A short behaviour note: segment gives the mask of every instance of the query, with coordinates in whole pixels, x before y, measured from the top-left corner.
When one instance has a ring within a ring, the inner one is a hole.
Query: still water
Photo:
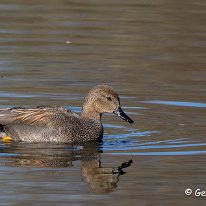
[[[154,1],[132,0],[125,1],[117,0],[93,1],[73,0],[69,1],[59,0],[30,1],[20,0],[0,0],[0,107],[39,105],[64,105],[77,112],[81,111],[82,102],[85,95],[91,87],[100,84],[108,84],[114,87],[120,94],[122,107],[135,122],[132,126],[112,115],[104,115],[103,120],[105,131],[103,144],[66,145],[11,143],[0,143],[0,206],[79,205],[159,205],[205,205],[206,197],[195,197],[194,193],[196,189],[206,190],[206,114],[206,20],[205,16],[206,4],[205,0],[187,1],[170,1],[160,0]],[[184,191],[190,187],[193,191],[192,196],[186,196]]]

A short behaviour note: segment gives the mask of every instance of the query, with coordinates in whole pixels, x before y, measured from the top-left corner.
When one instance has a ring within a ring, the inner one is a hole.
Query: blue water
[[[206,108],[206,103],[192,102],[176,101],[172,101],[156,100],[152,100],[150,101],[144,101],[144,103],[158,104],[175,106],[186,107],[204,108]]]

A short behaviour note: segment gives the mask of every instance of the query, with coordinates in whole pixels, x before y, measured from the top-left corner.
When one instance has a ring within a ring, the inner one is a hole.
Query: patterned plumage
[[[7,136],[8,135],[15,141],[38,142],[46,142],[67,143],[82,142],[96,140],[101,140],[103,132],[103,128],[101,122],[101,117],[102,113],[115,113],[122,118],[130,123],[134,122],[120,109],[120,103],[119,98],[117,94],[112,87],[104,85],[100,85],[93,88],[88,94],[85,98],[81,115],[79,115],[63,107],[40,106],[27,108],[21,107],[8,108],[4,109],[0,109],[0,124],[3,125],[3,130]]]

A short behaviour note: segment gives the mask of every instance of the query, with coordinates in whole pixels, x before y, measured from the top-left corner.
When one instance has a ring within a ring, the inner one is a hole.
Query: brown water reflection
[[[131,0],[126,1],[116,0],[97,1],[91,0],[86,1],[78,0],[73,1],[55,0],[34,1],[16,0],[2,0],[0,4],[0,106],[37,105],[45,104],[58,105],[65,105],[78,112],[81,110],[82,100],[89,88],[100,83],[112,85],[120,94],[125,111],[134,119],[135,123],[131,127],[113,116],[104,115],[103,120],[105,127],[104,142],[99,147],[103,152],[100,159],[104,167],[112,168],[133,158],[133,165],[125,170],[129,173],[120,177],[119,183],[111,174],[104,176],[102,180],[106,177],[111,184],[118,185],[111,193],[97,194],[93,192],[82,178],[89,182],[96,179],[92,177],[93,171],[81,169],[84,164],[82,160],[69,161],[70,155],[63,155],[58,162],[61,167],[61,172],[56,168],[34,168],[39,164],[47,164],[34,158],[34,162],[26,161],[26,145],[21,156],[13,157],[16,153],[14,145],[0,145],[1,166],[0,171],[0,195],[1,205],[61,205],[75,204],[86,205],[106,204],[121,205],[203,205],[204,198],[188,197],[183,193],[186,188],[194,189],[198,188],[205,189],[205,159],[206,147],[205,136],[206,120],[205,116],[206,90],[206,61],[205,57],[206,45],[205,12],[206,4],[205,0],[187,1],[171,1],[159,0],[155,1]],[[67,169],[61,166],[67,164],[64,158],[75,165]],[[6,157],[5,147],[12,152]],[[57,154],[55,150],[50,149],[51,154]],[[11,166],[16,158],[16,167]],[[98,171],[98,164],[95,158],[90,162],[96,162]],[[24,160],[21,166],[17,160]],[[47,161],[47,155],[42,159]],[[8,162],[9,157],[12,161]]]
[[[119,176],[125,174],[123,169],[130,166],[132,162],[132,160],[125,162],[118,166],[109,167],[105,167],[101,165],[101,152],[99,149],[99,144],[94,142],[95,143],[90,143],[79,146],[54,145],[50,144],[36,144],[12,143],[9,147],[1,148],[1,154],[4,154],[4,156],[0,158],[0,165],[6,167],[43,168],[59,168],[58,174],[62,173],[61,172],[61,168],[70,168],[74,166],[74,161],[81,161],[81,171],[83,179],[88,183],[92,191],[96,193],[108,193],[113,191],[117,186],[119,180]]]

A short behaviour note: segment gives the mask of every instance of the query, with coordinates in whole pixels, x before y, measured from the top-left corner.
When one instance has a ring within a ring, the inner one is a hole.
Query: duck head
[[[103,113],[113,113],[115,114],[124,120],[130,123],[133,123],[133,120],[126,115],[122,109],[120,105],[120,99],[118,95],[114,90],[112,87],[105,85],[99,85],[93,88],[92,88],[88,94],[85,98],[85,100],[83,106],[82,116],[93,119],[100,120]]]

